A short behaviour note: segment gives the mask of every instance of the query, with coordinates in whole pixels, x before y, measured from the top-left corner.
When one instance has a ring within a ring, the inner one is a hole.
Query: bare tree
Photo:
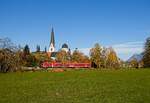
[[[0,49],[8,49],[12,51],[16,51],[14,52],[18,51],[19,48],[13,43],[12,42],[9,38],[0,38]]]
[[[0,39],[0,72],[7,72],[12,71],[10,72],[15,71],[19,69],[20,69],[20,61],[19,57],[20,58],[17,51],[18,51],[17,47],[13,44],[9,38],[3,38],[5,39]]]

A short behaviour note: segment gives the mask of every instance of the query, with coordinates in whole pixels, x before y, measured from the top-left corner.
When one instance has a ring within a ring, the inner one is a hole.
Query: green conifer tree
[[[144,67],[150,67],[150,37],[148,38],[147,39],[145,45],[145,47],[144,50],[145,48],[143,58]]]
[[[23,51],[25,55],[29,55],[30,53],[30,49],[28,45],[25,45],[24,50]]]

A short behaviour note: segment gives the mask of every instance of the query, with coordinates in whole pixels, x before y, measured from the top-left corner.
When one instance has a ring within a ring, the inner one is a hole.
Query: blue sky
[[[28,43],[32,51],[34,51],[37,44],[41,46],[43,50],[45,46],[49,47],[51,27],[54,27],[56,43],[56,48],[59,49],[63,43],[68,43],[71,49],[78,48],[85,53],[88,54],[88,50],[97,42],[106,47],[113,46],[120,58],[125,60],[134,53],[138,53],[142,52],[143,44],[148,36],[150,36],[150,0],[0,0],[0,37],[9,37],[14,42],[23,46]]]

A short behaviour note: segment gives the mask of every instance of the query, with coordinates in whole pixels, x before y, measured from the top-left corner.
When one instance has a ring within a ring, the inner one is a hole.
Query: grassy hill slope
[[[0,74],[0,103],[149,103],[150,101],[150,70],[148,69],[145,69],[141,70],[90,70],[68,71],[59,73],[49,72],[36,72],[14,73]]]

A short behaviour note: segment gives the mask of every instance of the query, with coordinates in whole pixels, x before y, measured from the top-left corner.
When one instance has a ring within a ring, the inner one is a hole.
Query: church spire
[[[55,50],[55,44],[54,31],[52,26],[51,37],[49,49],[48,51],[50,52],[54,52]]]
[[[51,37],[50,45],[51,44],[53,44],[54,48],[55,46],[55,41],[54,34],[54,30],[52,26]]]

